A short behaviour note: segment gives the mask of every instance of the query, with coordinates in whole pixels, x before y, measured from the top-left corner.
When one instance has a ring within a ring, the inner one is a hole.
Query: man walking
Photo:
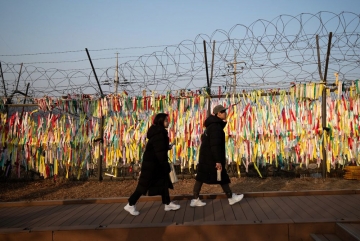
[[[206,129],[201,138],[201,144],[200,149],[198,171],[196,177],[196,181],[193,190],[193,194],[194,196],[190,203],[190,207],[203,206],[207,204],[199,199],[199,194],[203,183],[210,184],[220,184],[228,199],[230,206],[242,200],[243,194],[239,195],[232,193],[232,192],[229,186],[230,180],[225,168],[226,157],[225,150],[225,133],[223,129],[227,125],[226,119],[227,115],[225,106],[217,105],[213,110],[213,115],[209,116],[205,121],[205,125]]]

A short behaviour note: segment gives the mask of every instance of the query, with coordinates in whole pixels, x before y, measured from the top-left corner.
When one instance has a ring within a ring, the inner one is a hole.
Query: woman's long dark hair
[[[160,113],[156,115],[154,119],[153,124],[157,126],[161,126],[164,127],[164,122],[165,120],[168,116],[168,114],[164,113]]]

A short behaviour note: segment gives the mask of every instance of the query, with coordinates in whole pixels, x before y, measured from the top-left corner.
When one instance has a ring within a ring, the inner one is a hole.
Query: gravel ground
[[[62,179],[55,181],[51,179],[31,181],[16,181],[0,182],[0,202],[23,201],[50,200],[98,198],[128,197],[134,191],[137,184],[137,180],[121,180],[105,178],[102,182],[96,180],[80,181],[74,181]],[[360,182],[355,180],[348,180],[337,178],[332,178],[324,179],[305,177],[307,178],[291,178],[269,177],[264,179],[247,177],[241,178],[231,178],[231,187],[233,191],[237,193],[271,191],[289,191],[312,190],[328,190],[351,189],[360,189]],[[192,194],[192,190],[195,180],[193,179],[184,179],[174,184],[174,190],[170,190],[170,195]],[[204,184],[201,191],[202,194],[222,193],[220,185],[208,185]]]

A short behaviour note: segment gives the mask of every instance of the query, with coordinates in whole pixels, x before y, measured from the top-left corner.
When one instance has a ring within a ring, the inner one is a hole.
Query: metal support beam
[[[15,91],[19,90],[18,89],[18,85],[20,80],[23,64],[23,63],[21,63],[20,69],[17,82],[16,85]]]
[[[322,152],[323,156],[322,165],[322,177],[326,179],[326,175],[327,155],[325,142],[325,138],[327,134],[327,125],[326,118],[327,120],[326,109],[326,98],[327,98],[326,94],[327,90],[326,87],[323,89],[322,98],[322,117],[323,137],[323,145]],[[327,52],[325,69],[324,76],[324,85],[326,86],[327,80],[327,76],[329,61],[329,59],[331,48],[332,32],[330,32],[329,36]]]
[[[203,40],[204,52],[204,60],[206,73],[207,83],[207,93],[210,97],[211,95],[211,89],[208,70],[207,55],[206,46],[206,42],[207,41]],[[210,116],[211,111],[210,110],[210,99],[208,99],[208,105],[207,112],[207,116]]]
[[[91,59],[89,52],[87,48],[85,48],[87,55],[93,71],[94,75],[98,85],[100,91],[101,97],[102,98],[104,97],[101,86],[100,85],[96,72]]]
[[[98,139],[99,139],[100,151],[101,151],[100,156],[98,163],[98,169],[99,181],[101,181],[103,180],[102,173],[103,152],[103,137],[104,121],[104,117],[102,114],[100,121],[100,135]],[[89,52],[87,48],[85,48],[88,58],[90,63],[96,80],[100,91],[101,97],[102,99],[104,96],[104,95],[98,79],[96,72],[91,59]]]
[[[2,79],[4,90],[4,94],[6,98],[7,96],[7,95],[5,83],[3,72],[1,64],[1,60],[0,62],[0,72]]]
[[[320,51],[319,41],[319,37],[317,34],[316,37],[317,50],[318,62],[318,68],[320,80],[323,81],[323,77],[321,68],[321,64]]]
[[[25,96],[24,98],[22,112],[21,113],[20,120],[22,120],[24,109],[26,101],[26,98],[27,96],[30,83],[28,83],[27,86]]]
[[[214,62],[215,46],[215,39],[213,42],[212,55],[212,59],[211,70],[210,85],[210,89],[212,85],[213,74],[214,66]]]

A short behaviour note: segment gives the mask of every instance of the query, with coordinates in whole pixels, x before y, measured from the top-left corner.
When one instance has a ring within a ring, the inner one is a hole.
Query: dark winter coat
[[[196,180],[204,183],[211,184],[225,184],[230,183],[230,179],[225,169],[226,158],[225,147],[225,134],[223,129],[226,125],[226,122],[216,116],[210,116],[206,119],[205,124],[206,129],[201,138],[201,143],[199,157],[199,162]],[[222,163],[221,181],[217,181],[217,174],[216,163]]]
[[[137,190],[144,194],[144,196],[147,192],[150,196],[163,194],[165,190],[169,188],[174,189],[170,179],[169,174],[171,170],[168,160],[169,143],[168,132],[164,127],[152,125],[149,129],[147,133],[148,141],[146,145],[146,149],[143,156],[143,161],[141,167],[141,172],[138,183]]]

